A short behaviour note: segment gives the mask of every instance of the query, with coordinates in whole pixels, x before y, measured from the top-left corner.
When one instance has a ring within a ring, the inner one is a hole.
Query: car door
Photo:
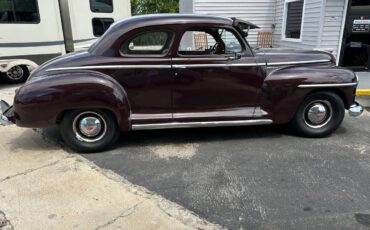
[[[121,84],[126,91],[131,111],[130,121],[134,124],[164,122],[168,122],[172,120],[172,105],[171,96],[172,76],[170,47],[173,40],[174,34],[170,29],[164,28],[145,28],[132,32],[125,41],[120,49],[120,55],[124,58],[114,59],[119,60],[119,64],[115,63],[117,67],[114,73],[108,73],[112,76]]]
[[[178,121],[195,120],[222,120],[245,119],[253,118],[256,110],[259,104],[256,97],[257,91],[261,87],[265,74],[261,67],[264,63],[257,63],[247,45],[233,28],[225,28],[209,27],[207,28],[198,28],[185,31],[180,42],[176,57],[172,58],[174,79],[172,100],[173,106],[173,118]]]

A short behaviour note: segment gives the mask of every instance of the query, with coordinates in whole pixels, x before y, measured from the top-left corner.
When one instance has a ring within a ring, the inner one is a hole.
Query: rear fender
[[[103,109],[111,111],[117,119],[117,122],[121,130],[128,130],[130,126],[129,119],[131,110],[126,92],[118,82],[112,78],[104,74],[93,71],[66,71],[62,72],[49,73],[45,76],[37,77],[33,78],[17,91],[14,103],[14,110],[17,115],[18,120],[16,122],[18,126],[29,127],[48,127],[56,124],[60,115],[69,110],[82,109]]]

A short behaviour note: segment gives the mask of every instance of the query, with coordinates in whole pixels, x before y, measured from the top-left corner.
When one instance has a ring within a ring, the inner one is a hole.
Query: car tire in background
[[[120,133],[118,127],[116,120],[113,114],[105,110],[91,109],[93,110],[75,110],[67,112],[62,118],[60,125],[60,132],[63,139],[69,147],[78,152],[87,153],[97,152],[105,150],[115,143],[118,138]]]
[[[20,83],[25,82],[30,75],[30,72],[27,66],[23,65],[16,65],[18,66],[14,66],[7,71],[8,72],[3,73],[4,76],[6,81],[9,83]]]
[[[339,127],[343,120],[345,112],[345,109],[343,101],[340,96],[332,92],[322,91],[324,92],[316,92],[306,97],[299,107],[292,121],[292,124],[294,128],[300,135],[308,137],[324,137],[332,133]]]

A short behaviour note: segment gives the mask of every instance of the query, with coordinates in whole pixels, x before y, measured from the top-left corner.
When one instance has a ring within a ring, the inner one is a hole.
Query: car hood
[[[281,49],[262,49],[258,50],[255,50],[255,56],[260,60],[266,61],[267,65],[280,65],[299,64],[303,64],[326,63],[335,63],[335,59],[332,54],[324,51],[308,50]]]

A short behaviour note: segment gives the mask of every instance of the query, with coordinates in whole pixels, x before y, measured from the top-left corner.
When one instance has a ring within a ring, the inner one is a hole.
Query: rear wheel
[[[298,133],[304,136],[313,137],[323,137],[328,135],[335,131],[339,126],[343,120],[345,112],[344,104],[341,98],[337,94],[330,92],[317,92],[308,96],[299,107],[297,112],[292,122],[295,129]]]
[[[11,68],[3,75],[5,75],[5,79],[10,83],[21,83],[26,81],[30,74],[29,70],[28,70],[27,66],[22,65],[18,65]]]
[[[60,129],[61,135],[64,141],[73,149],[79,152],[95,152],[102,151],[106,149],[116,141],[119,135],[119,130],[114,116],[109,112],[102,110],[76,110],[66,113],[63,118],[60,125]]]

